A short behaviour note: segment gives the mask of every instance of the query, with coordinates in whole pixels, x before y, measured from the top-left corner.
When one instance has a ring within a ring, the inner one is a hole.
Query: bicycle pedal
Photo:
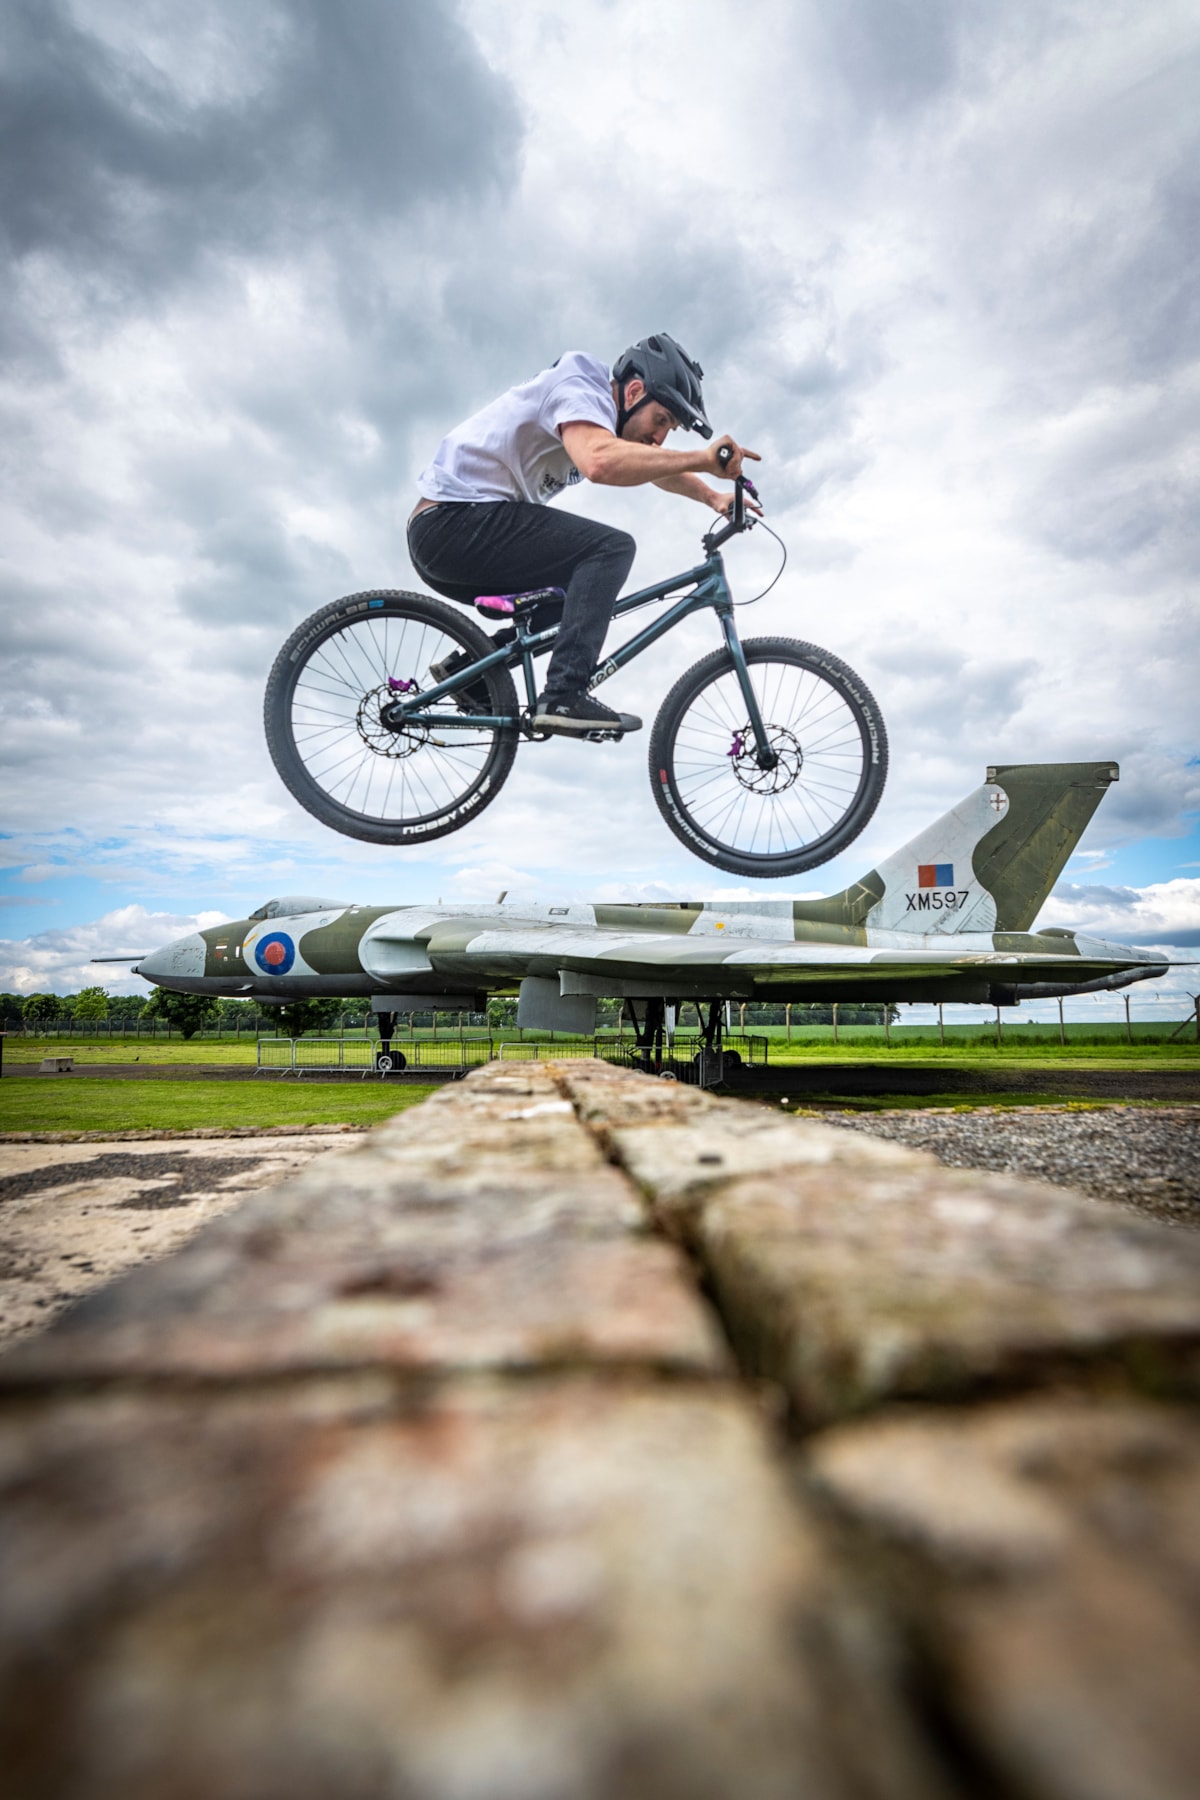
[[[623,741],[624,731],[598,730],[582,734],[583,740],[596,743],[617,742]]]

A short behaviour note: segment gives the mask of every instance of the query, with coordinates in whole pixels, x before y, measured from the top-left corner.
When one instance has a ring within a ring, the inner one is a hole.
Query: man
[[[758,458],[726,435],[695,450],[665,450],[666,435],[683,426],[712,441],[713,432],[703,410],[702,369],[664,332],[627,349],[611,369],[585,352],[569,352],[530,381],[512,388],[447,435],[417,483],[421,497],[407,525],[411,560],[423,580],[445,597],[469,602],[481,593],[527,591],[554,585],[566,590],[563,618],[534,722],[540,730],[580,736],[640,730],[641,719],[606,707],[587,692],[617,597],[629,573],[637,545],[627,533],[575,516],[547,511],[547,502],[580,479],[624,488],[651,483],[725,513],[733,497],[710,487],[704,476],[734,480],[745,457]],[[454,657],[433,672],[440,680],[462,662]],[[725,468],[718,459],[723,448],[730,453]]]

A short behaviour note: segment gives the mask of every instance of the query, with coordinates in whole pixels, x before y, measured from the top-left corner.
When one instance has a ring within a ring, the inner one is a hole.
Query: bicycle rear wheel
[[[485,634],[457,608],[416,593],[380,590],[351,595],[325,606],[299,626],[279,653],[267,683],[263,719],[269,751],[282,780],[305,810],[344,835],[384,844],[421,843],[460,829],[492,802],[510,772],[518,745],[514,727],[430,726],[416,716],[395,731],[384,725],[380,712],[398,697],[390,678],[414,694],[438,684],[429,667],[460,651],[475,661],[495,648]],[[516,719],[518,698],[509,672],[501,666],[478,678],[489,694],[488,712]],[[438,711],[454,710],[449,696]]]
[[[876,809],[887,777],[887,740],[882,718],[870,691],[846,664],[815,645],[784,638],[748,639],[743,646],[752,686],[778,763],[767,771],[757,765],[754,737],[732,656],[726,648],[712,653],[679,678],[657,714],[648,750],[651,784],[658,807],[671,831],[698,857],[726,871],[768,878],[796,874],[830,860],[860,833]]]

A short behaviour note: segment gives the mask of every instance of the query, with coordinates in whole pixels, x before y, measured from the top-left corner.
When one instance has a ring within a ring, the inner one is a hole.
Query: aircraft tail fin
[[[984,784],[844,893],[824,901],[795,904],[797,920],[825,921],[926,935],[1029,930],[1109,785],[1120,777],[1116,762],[990,766]]]

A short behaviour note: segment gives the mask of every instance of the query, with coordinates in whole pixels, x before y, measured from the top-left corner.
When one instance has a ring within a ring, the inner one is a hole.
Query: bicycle
[[[268,680],[263,714],[270,753],[283,782],[306,810],[341,833],[380,844],[420,844],[465,827],[495,799],[511,771],[520,741],[546,737],[533,726],[537,695],[534,662],[554,647],[562,605],[561,589],[478,598],[475,607],[508,623],[495,640],[456,604],[405,591],[373,590],[334,600],[301,624],[280,651]],[[879,708],[865,684],[843,661],[813,644],[777,636],[740,641],[720,547],[755,523],[739,476],[730,518],[703,537],[704,562],[684,573],[616,601],[615,619],[686,589],[669,609],[606,657],[589,684],[594,689],[697,611],[714,611],[725,642],[678,678],[658,711],[649,740],[649,771],[654,798],[669,829],[698,857],[728,872],[763,877],[790,876],[829,860],[859,835],[878,805],[887,775],[887,738]],[[519,703],[513,671],[524,679],[526,704]]]

